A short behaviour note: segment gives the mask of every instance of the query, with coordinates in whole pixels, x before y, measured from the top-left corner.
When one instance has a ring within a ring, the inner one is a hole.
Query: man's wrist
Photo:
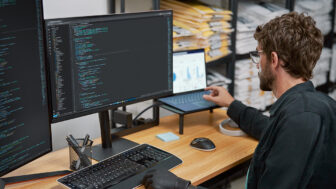
[[[228,101],[227,107],[229,107],[235,100],[233,97],[232,99],[229,103]]]
[[[243,104],[239,101],[238,100],[234,100],[230,105],[228,108],[227,113],[228,116],[235,122],[239,125],[239,118],[240,114],[247,106]]]

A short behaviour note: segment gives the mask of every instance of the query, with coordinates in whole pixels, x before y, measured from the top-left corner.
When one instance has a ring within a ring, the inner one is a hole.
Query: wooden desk
[[[186,115],[185,118],[184,135],[178,135],[179,128],[178,125],[179,121],[177,115],[170,116],[160,119],[160,125],[158,126],[123,137],[138,143],[147,143],[167,151],[177,156],[183,160],[182,164],[172,170],[173,173],[185,179],[190,180],[195,186],[214,177],[251,158],[257,144],[257,141],[249,137],[232,137],[221,134],[218,127],[219,123],[226,118],[226,111],[217,109],[211,114],[207,111]],[[50,153],[4,176],[4,177],[52,171],[63,170],[69,168],[69,154],[68,147],[60,150]],[[52,189],[63,188],[54,181],[60,177],[49,178],[9,185],[5,188],[54,188]],[[192,140],[197,137],[206,137],[212,140],[216,145],[216,150],[209,152],[200,151],[192,148],[189,145]],[[169,131],[181,137],[178,141],[164,142],[155,137],[157,134],[164,133]],[[94,143],[99,143],[101,139],[96,139]]]

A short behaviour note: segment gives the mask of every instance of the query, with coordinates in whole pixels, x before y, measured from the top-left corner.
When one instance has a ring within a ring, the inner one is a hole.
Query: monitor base
[[[92,147],[92,158],[98,161],[101,161],[110,157],[121,152],[136,146],[139,144],[126,139],[117,137],[119,138],[116,138],[112,139],[112,147],[110,148],[103,148],[101,144],[96,145]]]

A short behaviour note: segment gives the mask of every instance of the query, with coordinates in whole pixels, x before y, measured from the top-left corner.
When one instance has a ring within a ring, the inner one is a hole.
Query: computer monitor
[[[14,1],[0,1],[0,95],[0,177],[11,171],[51,151],[51,135],[48,110],[48,103],[44,59],[44,51],[41,3],[39,0],[18,0]]]
[[[172,75],[172,11],[151,11],[150,12],[118,14],[104,16],[84,17],[46,20],[48,61],[50,71],[52,106],[52,123],[73,118],[132,103],[141,101],[169,94],[172,92],[172,84],[170,79]]]
[[[57,122],[126,105],[171,94],[173,89],[172,80],[172,11],[151,11],[147,12],[118,14],[100,16],[82,17],[46,20],[47,46],[48,63],[51,86],[52,118],[52,122]]]

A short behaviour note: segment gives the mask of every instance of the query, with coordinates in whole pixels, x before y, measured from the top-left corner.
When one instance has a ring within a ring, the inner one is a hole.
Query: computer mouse
[[[215,150],[216,146],[215,145],[210,139],[201,137],[199,138],[197,138],[193,139],[191,143],[190,142],[190,146],[196,149],[204,151],[210,151]]]

